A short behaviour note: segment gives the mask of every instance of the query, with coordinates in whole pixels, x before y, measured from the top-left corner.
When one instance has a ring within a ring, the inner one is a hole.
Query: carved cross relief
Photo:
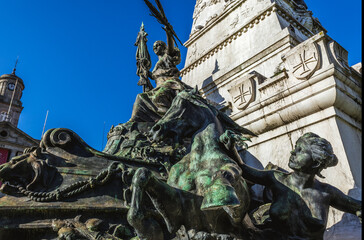
[[[298,74],[301,76],[311,71],[315,67],[318,60],[317,59],[316,54],[314,51],[311,56],[306,56],[308,55],[305,49],[302,53],[299,54],[300,62],[296,65],[293,67],[293,73],[298,72],[296,71],[300,72]]]
[[[253,74],[248,74],[248,75],[244,77],[240,80],[238,80],[238,83],[229,89],[228,92],[230,93],[232,101],[232,105],[237,109],[239,110],[243,110],[249,106],[249,104],[255,100],[256,85]]]
[[[241,83],[240,87],[239,85],[238,87],[238,91],[239,89],[238,95],[235,96],[233,101],[239,105],[244,104],[247,102],[248,102],[246,98],[250,97],[252,95],[252,91],[251,86],[247,86],[247,88],[246,92],[244,88],[244,83]]]
[[[329,43],[330,50],[333,57],[337,64],[343,68],[349,70],[350,68],[348,62],[348,52],[341,46],[337,43],[337,42],[333,41]]]
[[[284,56],[283,58],[289,71],[293,74],[293,76],[300,80],[309,79],[315,72],[320,66],[321,57],[316,42],[313,42],[305,44],[296,47],[295,51],[288,54],[288,56]]]

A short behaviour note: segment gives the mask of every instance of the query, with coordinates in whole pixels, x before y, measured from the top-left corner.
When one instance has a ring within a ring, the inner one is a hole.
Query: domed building
[[[34,139],[27,134],[22,131],[17,127],[20,115],[23,109],[21,99],[24,88],[24,83],[22,79],[15,74],[16,69],[15,68],[11,74],[5,74],[0,76],[0,164],[6,162],[14,156],[22,154],[24,149],[38,144],[39,140]]]

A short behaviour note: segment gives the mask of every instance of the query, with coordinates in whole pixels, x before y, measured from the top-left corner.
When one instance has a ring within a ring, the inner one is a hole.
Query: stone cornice
[[[289,123],[286,125],[277,126],[277,128],[259,134],[259,137],[254,137],[250,140],[253,142],[249,144],[249,148],[252,148],[262,143],[270,141],[273,139],[283,136],[304,128],[308,127],[317,123],[322,122],[331,118],[338,118],[359,131],[363,130],[360,124],[356,122],[349,116],[345,113],[341,111],[333,106],[325,109],[321,111],[310,114],[309,120],[307,121],[299,119]],[[249,128],[249,125],[245,125],[243,126]],[[269,132],[269,134],[266,133]]]
[[[184,46],[187,47],[192,44],[195,40],[199,38],[203,35],[210,29],[218,22],[225,18],[227,16],[236,8],[241,4],[245,2],[247,0],[240,0],[228,6],[222,14],[214,19],[209,21],[206,26],[202,29],[191,34],[190,33],[190,37],[184,44]]]
[[[214,82],[202,87],[205,91],[206,97],[210,95],[212,91],[225,86],[229,82],[234,80],[245,74],[251,70],[253,70],[256,63],[269,57],[274,56],[279,53],[281,48],[288,48],[287,44],[291,44],[292,47],[298,44],[292,35],[285,35],[277,41],[272,45],[253,56],[234,68],[227,72],[223,75],[214,80]],[[269,53],[263,57],[261,56],[263,52],[267,51],[268,48]],[[241,72],[242,69],[245,72]]]
[[[252,118],[245,122],[244,125],[249,125],[268,116],[278,113],[293,104],[296,104],[306,99],[313,97],[313,96],[331,89],[337,89],[323,99],[319,109],[311,109],[300,117],[303,117],[330,106],[336,107],[350,116],[357,121],[361,121],[361,113],[357,112],[357,110],[361,105],[361,101],[354,96],[344,87],[339,85],[334,81],[317,91],[312,95],[297,99],[292,103],[281,108],[276,108],[275,110],[257,118]],[[332,63],[328,68],[323,70],[315,76],[308,80],[304,81],[270,97],[263,99],[251,106],[247,109],[230,116],[233,120],[236,120],[249,115],[261,108],[272,104],[280,100],[304,89],[332,76],[338,77],[340,74]],[[284,80],[287,76],[277,76],[280,81]],[[274,81],[274,79],[267,80],[266,85],[270,85],[268,82]],[[261,86],[257,88],[261,91],[265,86]],[[339,80],[343,82],[343,79]],[[315,102],[316,105],[318,102]]]
[[[278,101],[283,98],[293,94],[315,83],[334,75],[335,71],[335,69],[333,65],[330,68],[326,69],[319,74],[306,81],[301,82],[296,85],[292,86],[288,89],[286,89],[278,94],[275,94],[275,95],[265,99],[263,99],[257,103],[254,104],[244,111],[239,112],[230,116],[233,120],[236,120],[253,112],[254,112],[260,108],[263,107],[267,106],[273,103]],[[336,86],[334,85],[330,85],[332,86],[327,86],[327,88],[332,88]],[[267,83],[272,80],[270,79],[266,79]],[[274,112],[276,112],[280,109],[276,109],[276,111]],[[251,123],[246,123],[247,125]]]
[[[181,75],[182,77],[208,59],[213,56],[225,47],[229,45],[244,33],[246,33],[250,29],[254,27],[260,23],[264,19],[272,14],[272,12],[276,12],[280,16],[285,19],[289,22],[303,34],[309,38],[315,35],[305,27],[297,20],[292,16],[286,12],[283,8],[276,3],[274,3],[264,10],[257,16],[250,21],[234,33],[232,34],[220,43],[215,45],[212,49],[198,59],[186,66],[181,70]],[[230,9],[223,14],[217,19],[211,23],[199,34],[188,40],[185,44],[185,47],[189,45],[198,38],[206,32],[215,23],[219,21],[225,17],[225,14],[229,13],[241,3],[245,1],[241,1],[232,5]]]

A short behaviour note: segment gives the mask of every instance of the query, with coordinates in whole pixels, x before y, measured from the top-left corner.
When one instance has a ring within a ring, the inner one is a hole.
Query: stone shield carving
[[[311,42],[297,47],[296,51],[288,56],[285,57],[287,66],[289,70],[296,78],[301,80],[305,80],[309,79],[320,66],[320,56],[318,48],[316,42]]]
[[[234,86],[228,90],[231,96],[233,106],[240,110],[243,110],[248,107],[249,104],[255,100],[256,86],[254,79],[250,76],[245,78],[244,78],[240,81],[239,81],[237,85]]]
[[[338,65],[347,70],[351,69],[350,68],[348,62],[348,52],[340,45],[335,41],[333,41],[329,43],[330,50],[335,61]]]

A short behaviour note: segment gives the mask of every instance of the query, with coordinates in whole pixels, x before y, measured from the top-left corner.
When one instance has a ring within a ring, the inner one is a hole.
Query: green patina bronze
[[[291,153],[289,163],[289,167],[294,171],[289,173],[278,170],[269,170],[260,171],[244,164],[241,166],[243,172],[242,176],[247,180],[267,186],[274,197],[270,199],[271,203],[262,206],[258,209],[252,215],[259,227],[264,228],[273,228],[278,235],[284,239],[288,239],[291,237],[298,237],[301,239],[323,239],[323,235],[325,230],[330,206],[341,210],[347,212],[358,215],[361,222],[361,201],[356,200],[344,194],[336,188],[328,184],[322,183],[314,178],[316,175],[322,177],[321,172],[323,169],[337,165],[338,160],[333,152],[331,144],[326,140],[313,133],[306,133],[297,140],[295,148]]]
[[[48,130],[44,135],[39,145],[25,150],[23,154],[0,166],[1,191],[7,195],[0,196],[0,239],[19,239],[36,240],[40,239],[137,240],[239,240],[280,240],[293,239],[310,240],[323,239],[330,206],[356,215],[361,219],[361,201],[350,198],[331,185],[319,182],[315,177],[323,177],[320,172],[325,168],[335,166],[338,161],[329,142],[313,133],[306,133],[298,140],[289,160],[289,166],[294,172],[288,172],[270,162],[263,171],[247,166],[242,158],[248,147],[247,143],[255,134],[239,125],[200,96],[199,91],[181,82],[177,65],[182,61],[176,42],[177,37],[166,17],[160,2],[155,0],[157,7],[144,0],[154,17],[163,24],[167,37],[167,44],[159,40],[152,46],[158,60],[152,72],[143,24],[137,38],[137,74],[140,78],[138,85],[143,85],[143,92],[138,95],[134,104],[131,120],[110,129],[107,144],[103,152],[91,148],[73,131],[61,128]],[[252,199],[252,187],[256,183],[264,186],[262,199]],[[152,88],[149,79],[156,81],[156,87]]]

